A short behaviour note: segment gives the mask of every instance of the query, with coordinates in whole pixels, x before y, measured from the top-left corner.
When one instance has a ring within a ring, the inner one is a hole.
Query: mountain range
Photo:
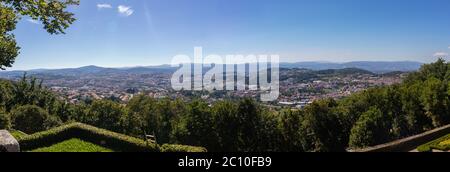
[[[157,73],[168,73],[173,72],[177,69],[169,65],[153,66],[136,67],[116,68],[110,68],[95,66],[91,65],[77,68],[51,69],[38,69],[32,70],[0,71],[0,77],[4,78],[15,77],[22,75],[26,72],[31,75],[35,75],[40,74],[44,75],[47,74],[53,75],[74,76],[92,74],[98,74],[105,75],[121,73],[146,74]],[[420,66],[423,64],[419,62],[407,61],[396,61],[392,62],[380,61],[356,61],[352,62],[343,63],[321,62],[307,62],[285,63],[280,63],[280,68],[288,68],[286,69],[298,68],[314,70],[341,69],[352,68],[356,68],[366,70],[375,73],[384,73],[398,71],[406,72],[410,71],[414,71],[420,68]]]

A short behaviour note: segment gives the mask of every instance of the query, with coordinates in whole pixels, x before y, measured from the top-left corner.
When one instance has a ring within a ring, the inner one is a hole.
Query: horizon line
[[[144,66],[146,65],[125,66],[106,66],[91,64],[92,65],[74,66],[70,67],[48,68],[37,68],[21,69],[7,70],[9,69],[4,70],[0,70],[0,72],[12,72],[19,71],[17,72],[23,71],[44,70],[48,70],[69,69],[77,69],[85,67],[90,67],[109,68],[113,69],[128,68],[136,68],[143,67],[147,68],[156,67],[167,66],[171,67],[171,64],[163,63],[165,64],[156,64],[150,65]],[[307,61],[287,62],[279,62],[280,64],[283,63],[291,64],[300,63],[325,63],[342,64],[356,62],[373,62],[371,63],[378,62],[385,62],[389,63],[402,62],[409,62],[416,63],[425,64],[426,62],[411,60],[378,60],[380,61],[374,60],[356,60],[354,61],[337,62],[329,61]],[[226,63],[222,63],[223,65],[228,64]],[[238,63],[241,64],[245,64],[243,63]]]

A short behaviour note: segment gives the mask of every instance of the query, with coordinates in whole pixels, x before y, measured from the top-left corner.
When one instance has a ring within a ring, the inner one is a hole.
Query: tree
[[[405,116],[409,133],[414,134],[420,133],[428,129],[432,128],[432,123],[430,119],[425,115],[424,108],[421,102],[420,98],[421,94],[422,86],[421,82],[417,82],[412,85],[405,85],[400,89],[401,95],[401,100],[402,110]]]
[[[259,124],[257,128],[257,132],[256,139],[259,142],[253,151],[278,151],[282,150],[281,146],[279,145],[282,145],[282,133],[280,128],[279,127],[279,117],[277,113],[275,113],[269,109],[264,108],[266,107],[261,107],[261,115],[259,120]]]
[[[220,101],[215,103],[212,107],[213,121],[214,126],[214,131],[216,132],[218,139],[217,151],[234,151],[238,150],[238,146],[236,142],[239,138],[239,124],[238,117],[237,108],[236,104],[230,101]]]
[[[405,113],[402,108],[401,93],[401,91],[399,85],[393,85],[385,88],[383,97],[384,101],[382,106],[378,106],[383,113],[387,118],[386,118],[389,122],[390,120],[391,133],[394,139],[403,138],[401,137],[407,136],[410,134],[408,130],[408,124]]]
[[[388,121],[381,111],[381,110],[375,107],[371,107],[368,111],[362,114],[360,118],[355,125],[351,130],[350,139],[350,144],[349,142],[350,147],[355,148],[362,148],[367,146],[371,146],[382,143],[386,142],[390,139],[389,134],[389,127],[387,123]]]
[[[128,111],[125,121],[125,133],[137,136],[141,136],[145,134],[151,134],[155,133],[158,129],[158,124],[157,115],[159,114],[154,113],[155,106],[156,100],[148,96],[142,95],[137,95],[131,99],[128,103],[126,107]],[[159,142],[159,137],[157,137],[157,138]]]
[[[187,143],[194,145],[204,146],[208,148],[214,149],[217,144],[217,137],[214,130],[213,131],[212,116],[210,110],[208,106],[204,101],[196,100],[188,104],[188,113],[186,117],[186,128],[188,132],[188,136]]]
[[[86,115],[87,116],[92,118],[88,120],[90,123],[98,127],[110,130],[117,132],[122,132],[122,122],[125,116],[126,112],[124,108],[119,104],[115,102],[108,100],[98,100],[93,102],[88,111]]]
[[[282,146],[281,150],[290,152],[293,151],[297,152],[301,152],[303,151],[301,139],[300,139],[302,136],[300,132],[301,126],[303,111],[298,110],[296,111],[290,110],[292,109],[286,109],[288,110],[283,110],[280,115],[281,115],[280,127],[281,129],[283,142],[281,146]]]
[[[74,14],[66,11],[67,7],[71,5],[78,5],[80,1],[76,0],[6,0],[2,0],[0,4],[0,69],[4,70],[7,67],[11,67],[19,53],[19,48],[17,45],[14,34],[10,33],[16,28],[16,25],[21,16],[28,16],[35,20],[40,20],[49,34],[63,34],[65,29],[66,29],[75,21]]]
[[[406,78],[404,83],[408,84],[413,83],[417,81],[424,81],[432,77],[436,78],[442,81],[444,80],[448,80],[449,79],[449,75],[450,63],[446,63],[445,59],[439,58],[436,62],[429,64],[425,64],[416,72],[412,73]]]
[[[316,152],[345,151],[345,143],[342,142],[342,130],[343,128],[339,122],[338,116],[334,110],[337,104],[333,99],[324,99],[326,100],[315,101],[309,106],[305,107],[304,116],[302,122],[300,131],[302,136],[301,138],[303,146],[302,146],[305,151]]]
[[[12,91],[13,85],[10,81],[6,81],[0,80],[0,108],[4,108],[4,109],[8,108],[6,106],[11,102],[12,98]]]
[[[239,136],[236,142],[239,147],[239,151],[247,152],[252,151],[256,151],[257,146],[264,140],[257,140],[258,136],[258,130],[260,126],[260,112],[258,107],[256,103],[252,100],[247,97],[239,102],[237,111],[238,119],[238,132]]]
[[[18,107],[11,112],[11,116],[13,123],[14,128],[18,130],[22,131],[28,134],[30,134],[48,129],[55,126],[59,124],[58,120],[54,117],[50,117],[50,116],[47,111],[37,106],[33,105],[26,105]]]
[[[57,101],[56,96],[54,93],[42,86],[42,81],[43,80],[39,81],[35,78],[27,78],[25,73],[21,80],[13,83],[11,90],[11,94],[10,99],[6,104],[6,110],[8,111],[12,109],[17,106],[26,105],[36,105],[49,111],[52,113],[56,110],[55,106]]]
[[[432,77],[427,79],[424,83],[422,87],[422,97],[421,95],[422,102],[426,111],[426,115],[431,119],[435,127],[441,126],[450,123],[450,102],[449,98],[447,94],[447,83],[443,82],[436,78]]]
[[[0,129],[10,129],[11,125],[11,120],[9,114],[7,114],[4,110],[0,108]]]

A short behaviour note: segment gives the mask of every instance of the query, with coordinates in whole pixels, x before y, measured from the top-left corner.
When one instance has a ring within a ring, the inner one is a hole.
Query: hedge
[[[159,145],[145,141],[141,139],[121,134],[80,123],[72,123],[45,131],[26,136],[18,139],[22,151],[28,151],[43,147],[47,147],[52,145],[72,138],[76,138],[96,144],[121,152],[161,152],[166,151],[189,152],[205,152],[204,148],[190,146],[174,145],[159,146]]]
[[[440,143],[445,141],[450,140],[450,134],[448,135],[447,135],[432,141],[422,145],[417,148],[418,151],[421,152],[430,152],[434,149],[440,150],[442,151],[446,151],[450,150],[450,144],[446,144],[442,145]]]
[[[10,134],[17,140],[28,135],[28,134],[25,133],[21,131],[17,130],[13,130],[9,132],[11,133]]]
[[[207,152],[206,148],[193,146],[183,145],[165,144],[164,143],[161,147],[162,152]]]

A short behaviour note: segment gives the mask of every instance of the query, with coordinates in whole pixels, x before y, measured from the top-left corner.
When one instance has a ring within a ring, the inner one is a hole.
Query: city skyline
[[[194,46],[203,46],[205,54],[279,54],[281,62],[323,61],[332,62],[367,61],[407,61],[430,62],[439,57],[448,58],[450,39],[450,23],[446,22],[450,15],[446,9],[450,2],[441,0],[425,1],[416,0],[412,1],[400,0],[394,2],[388,1],[361,2],[354,0],[336,1],[312,1],[308,0],[283,2],[250,0],[244,1],[199,0],[195,1],[155,1],[119,0],[115,1],[99,0],[81,1],[80,6],[69,8],[78,20],[66,31],[66,35],[48,35],[39,22],[23,17],[14,33],[21,48],[21,52],[11,70],[70,68],[91,65],[111,67],[151,66],[169,64],[172,57],[178,54],[192,54]]]

